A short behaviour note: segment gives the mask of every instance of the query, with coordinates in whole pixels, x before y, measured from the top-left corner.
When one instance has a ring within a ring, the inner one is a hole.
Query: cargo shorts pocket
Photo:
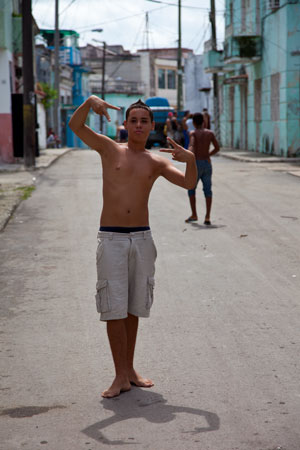
[[[146,305],[146,309],[150,309],[153,303],[154,297],[154,289],[155,281],[153,277],[148,277],[147,280],[147,292]]]
[[[97,312],[99,313],[103,313],[111,311],[110,302],[108,288],[108,280],[99,280],[96,286],[97,292],[95,296]]]

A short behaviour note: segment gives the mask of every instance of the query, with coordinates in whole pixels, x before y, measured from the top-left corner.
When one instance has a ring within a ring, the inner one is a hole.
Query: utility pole
[[[213,73],[213,88],[214,110],[214,116],[215,134],[217,139],[220,140],[220,132],[219,113],[219,109],[218,86],[218,75],[217,73]],[[213,50],[217,51],[216,27],[215,14],[215,1],[211,0],[211,5],[210,18],[212,30],[212,35],[211,39],[212,49]]]
[[[146,13],[146,48],[148,51],[149,47],[149,15],[147,11]]]
[[[102,89],[101,96],[104,101],[105,99],[105,70],[106,52],[106,43],[107,42],[103,41],[103,45],[102,52],[103,50],[102,61]],[[100,118],[100,124],[101,132],[103,135],[103,115],[101,115]]]
[[[35,100],[34,87],[33,64],[33,35],[32,30],[33,28],[32,21],[31,0],[22,0],[22,41],[23,63],[23,110],[24,132],[23,136],[24,148],[24,163],[25,167],[30,168],[35,166],[35,146],[36,142],[35,135]]]
[[[57,97],[54,102],[54,131],[60,140],[60,138],[60,91],[60,68],[59,53],[60,45],[59,22],[59,0],[55,0],[55,21],[54,44],[54,88],[57,92]]]
[[[181,40],[181,0],[178,0],[178,42],[177,63],[177,109],[178,111],[182,110],[183,105],[182,104],[182,66],[181,61],[182,57]]]

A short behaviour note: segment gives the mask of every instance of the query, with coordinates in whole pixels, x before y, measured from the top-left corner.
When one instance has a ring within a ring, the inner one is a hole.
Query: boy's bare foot
[[[124,380],[124,378],[121,379],[116,377],[112,384],[110,388],[102,392],[102,397],[107,398],[112,398],[120,395],[121,392],[129,391],[131,388],[130,382],[128,380]]]
[[[152,380],[144,378],[138,374],[135,370],[131,370],[133,371],[130,371],[129,376],[130,383],[136,386],[141,387],[149,388],[153,386],[154,386],[154,384]]]
[[[191,222],[199,220],[198,219],[198,217],[196,216],[190,216],[189,218],[184,221],[187,223]]]

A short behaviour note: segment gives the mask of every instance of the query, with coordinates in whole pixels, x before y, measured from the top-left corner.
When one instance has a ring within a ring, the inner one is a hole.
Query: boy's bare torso
[[[127,144],[120,144],[114,143],[114,151],[101,155],[103,170],[103,207],[100,222],[101,226],[119,226],[128,227],[149,226],[148,207],[148,202],[151,189],[155,180],[159,177],[162,165],[162,158],[154,154],[147,150],[141,151],[134,151],[129,149]]]

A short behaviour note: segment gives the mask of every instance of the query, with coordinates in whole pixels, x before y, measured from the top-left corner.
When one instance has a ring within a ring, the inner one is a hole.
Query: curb
[[[64,149],[46,149],[41,151],[41,155],[36,158],[36,166],[31,168],[25,168],[23,163],[11,164],[0,164],[0,174],[14,173],[35,171],[41,169],[49,167],[58,159],[62,156],[71,151],[75,150],[77,148],[66,148]]]
[[[300,163],[300,158],[286,158],[270,156],[261,157],[255,157],[245,156],[241,154],[237,154],[229,152],[223,152],[221,151],[219,155],[229,159],[236,160],[244,162],[255,163],[293,163],[297,162]]]

